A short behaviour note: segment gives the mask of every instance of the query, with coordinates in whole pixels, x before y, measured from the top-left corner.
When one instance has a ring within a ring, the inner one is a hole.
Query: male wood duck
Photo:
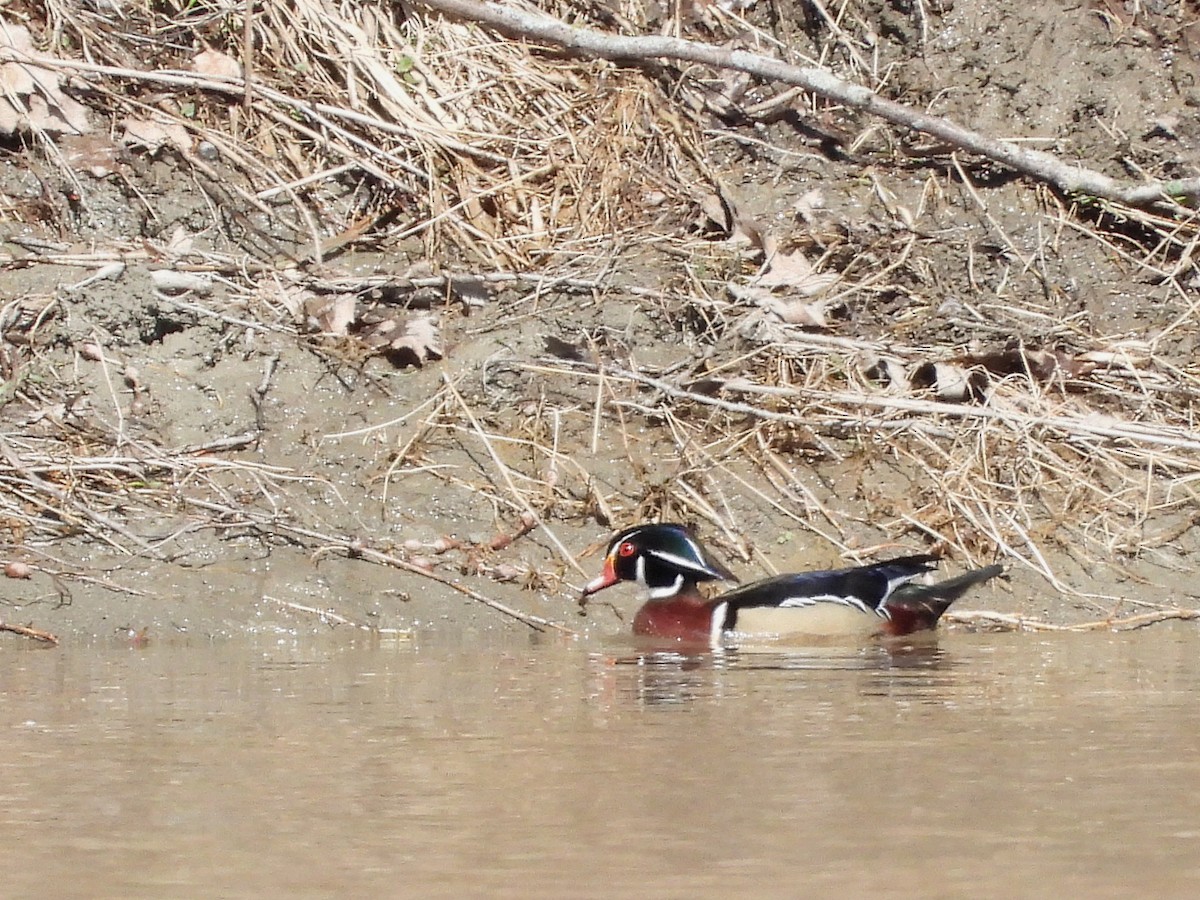
[[[730,636],[780,637],[797,636],[903,635],[935,628],[944,611],[971,586],[1003,573],[1001,565],[991,565],[930,585],[911,584],[912,579],[936,568],[937,555],[912,555],[857,567],[780,575],[760,580],[708,599],[696,587],[703,580],[738,580],[708,553],[687,527],[677,524],[644,524],[621,531],[609,542],[602,573],[584,587],[579,603],[585,604],[590,596],[621,581],[635,581],[645,589],[648,598],[634,618],[634,635],[717,646]]]

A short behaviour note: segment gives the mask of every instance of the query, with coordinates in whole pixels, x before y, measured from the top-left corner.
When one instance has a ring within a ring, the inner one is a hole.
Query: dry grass
[[[89,77],[95,105],[116,117],[158,117],[213,145],[238,176],[222,196],[291,235],[281,255],[190,254],[187,271],[231,280],[248,304],[238,315],[191,300],[193,312],[239,328],[293,330],[270,275],[329,258],[357,240],[420,248],[412,254],[526,291],[509,308],[532,311],[553,290],[621,299],[698,352],[674,366],[646,364],[637,342],[597,327],[575,332],[579,360],[550,357],[505,363],[529,383],[555,386],[521,412],[448,380],[412,413],[422,425],[395,454],[382,494],[417,476],[490,501],[499,524],[525,521],[545,536],[554,562],[513,573],[458,545],[478,576],[556,589],[586,572],[554,521],[621,524],[646,517],[701,521],[743,559],[769,560],[750,535],[765,522],[808,530],[848,557],[903,543],[932,544],[968,563],[999,556],[1038,573],[1059,591],[1075,593],[1053,560],[1114,561],[1171,546],[1195,526],[1200,449],[1195,416],[1200,367],[1175,347],[1198,330],[1192,258],[1200,236],[1197,221],[1099,205],[1082,210],[1031,187],[1043,238],[1034,248],[1007,233],[956,158],[957,188],[935,179],[906,208],[879,174],[871,174],[886,220],[834,221],[818,213],[785,237],[838,280],[821,299],[835,314],[825,329],[785,324],[729,289],[752,280],[763,256],[732,240],[738,223],[693,230],[703,193],[721,194],[701,145],[703,129],[730,134],[701,115],[731,93],[717,73],[638,70],[543,53],[468,25],[401,15],[401,7],[299,0],[263,4],[248,22],[229,6],[78,7],[51,2],[45,33],[59,36],[61,70]],[[108,431],[85,435],[51,417],[2,437],[0,514],[15,546],[28,549],[82,533],[128,556],[161,556],[190,529],[252,529],[431,576],[439,561],[373,550],[350,535],[328,534],[276,512],[294,482],[323,491],[320,477],[224,457],[238,445],[170,449],[124,432],[121,373],[106,371],[112,395]],[[1091,334],[1065,310],[1047,268],[1068,240],[1156,282],[1181,312],[1152,336]],[[889,72],[862,49],[869,18],[857,4],[811,4],[824,29],[813,56],[876,88]],[[948,312],[931,272],[938,264],[930,210],[955,205],[975,211],[977,224],[952,238],[968,256],[985,241],[996,246],[988,259],[970,259],[971,282]],[[629,247],[681,260],[673,283],[664,288],[618,286],[608,264]],[[213,46],[245,64],[251,90],[190,68],[196,46]],[[327,267],[295,276],[315,289],[363,291],[380,286]],[[775,37],[715,10],[708,28],[762,46],[782,46]],[[38,310],[9,308],[2,325],[29,346],[46,319]],[[2,398],[46,410],[63,401],[63,390],[24,383]],[[854,487],[854,500],[814,488],[802,474],[831,465]],[[441,440],[474,448],[472,467],[436,465]],[[161,246],[113,242],[126,264],[142,253],[184,266]],[[25,352],[14,342],[5,348],[6,379],[21,370]],[[476,593],[475,598],[539,628],[550,625]],[[141,521],[164,522],[180,511],[177,526],[149,537]],[[646,457],[646,428],[671,467]],[[640,6],[619,11],[616,27],[637,25]],[[180,164],[204,175],[204,159],[183,153]],[[940,381],[958,374],[968,387],[961,397]],[[78,265],[110,260],[102,247]],[[865,143],[879,136],[872,125],[857,135]],[[614,485],[613,466],[631,477]],[[1082,597],[1104,613],[1111,604]]]
[[[440,259],[458,251],[496,267],[529,268],[557,255],[650,223],[686,200],[700,174],[695,125],[666,111],[660,92],[647,75],[545,55],[463,24],[403,15],[402,7],[301,0],[261,4],[248,22],[238,9],[202,3],[114,12],[51,4],[51,26],[81,48],[85,63],[62,57],[57,65],[98,78],[103,96],[116,116],[148,117],[182,127],[195,139],[211,142],[248,182],[244,196],[302,240],[313,237],[319,260],[327,233],[351,232],[356,239],[420,240],[425,257]],[[250,91],[205,68],[194,71],[195,46],[213,47],[243,66]],[[155,102],[152,95],[164,87],[172,92],[169,102]],[[175,38],[147,44],[147,33]],[[209,103],[215,92],[229,102]],[[390,222],[402,210],[402,224]]]

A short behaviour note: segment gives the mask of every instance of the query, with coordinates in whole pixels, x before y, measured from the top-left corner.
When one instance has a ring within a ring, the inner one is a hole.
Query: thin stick
[[[292,602],[268,595],[263,595],[263,599],[271,601],[289,609],[314,615],[323,621],[341,625],[347,625],[356,629],[378,634],[383,634],[407,638],[411,638],[414,634],[410,629],[382,628],[352,620],[330,609],[321,609]]]
[[[445,388],[459,405],[477,435],[483,443],[510,492],[520,507],[537,521],[539,525],[564,558],[581,574],[586,576],[588,574],[552,530],[547,526],[542,517],[529,502],[525,494],[518,489],[512,479],[509,469],[500,458],[490,439],[449,377],[443,376]]]
[[[266,515],[241,512],[239,517],[246,523],[265,531],[277,531],[314,540],[343,551],[349,558],[362,558],[393,567],[435,581],[522,623],[539,632],[551,629],[572,636],[578,636],[577,632],[560,624],[517,610],[457,582],[401,558],[363,546],[361,540],[335,536],[291,524]],[[239,512],[230,507],[196,498],[184,497],[183,503],[226,516]]]
[[[57,646],[59,642],[59,638],[55,634],[28,626],[16,625],[0,621],[0,631],[9,632],[33,639],[42,642]]]
[[[807,398],[824,403],[844,405],[848,408],[871,407],[886,410],[920,413],[956,418],[1003,422],[1018,426],[1056,429],[1071,435],[1106,438],[1163,446],[1179,450],[1200,451],[1200,439],[1184,428],[1117,421],[1106,424],[1097,423],[1098,416],[1074,417],[1035,415],[993,407],[914,399],[908,397],[843,391],[839,392],[801,388],[771,388],[770,392],[784,397]],[[625,370],[606,368],[608,377],[622,377],[658,390],[674,398],[757,418],[810,426],[817,423],[813,417],[762,409],[752,404],[730,401],[687,390],[660,379]],[[577,363],[573,367],[577,372],[595,378],[599,376],[589,364]],[[522,367],[528,370],[544,372],[557,370],[543,365],[531,364]],[[862,427],[884,427],[878,420],[861,419]],[[570,362],[563,360],[563,367],[572,367]]]
[[[992,611],[949,611],[942,619],[949,623],[967,626],[998,626],[1008,630],[1021,630],[1041,632],[1079,633],[1108,630],[1121,631],[1135,630],[1168,621],[1185,621],[1200,620],[1200,609],[1169,609],[1125,617],[1108,618],[1072,625],[1060,625],[1029,617]]]
[[[253,87],[254,76],[253,61],[253,38],[254,0],[244,0],[242,47],[242,65],[244,85],[243,107],[247,112],[252,109],[254,92]]]
[[[930,115],[879,96],[864,87],[848,83],[821,69],[791,65],[773,58],[672,37],[611,35],[594,30],[574,27],[540,13],[474,0],[416,0],[416,4],[454,17],[481,22],[506,35],[542,41],[585,56],[594,56],[627,64],[657,59],[672,59],[743,72],[773,81],[799,86],[812,93],[909,129],[933,136],[949,144],[1002,164],[1022,174],[1050,183],[1065,193],[1079,193],[1134,206],[1162,206],[1186,213],[1172,198],[1200,196],[1200,178],[1165,181],[1121,182],[1093,170],[1069,164],[1048,153],[1024,147],[963,127],[945,118]]]

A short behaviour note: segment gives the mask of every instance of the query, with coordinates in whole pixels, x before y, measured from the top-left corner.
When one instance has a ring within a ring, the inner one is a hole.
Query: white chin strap
[[[646,586],[648,595],[650,599],[666,599],[676,595],[682,586],[684,579],[681,574],[677,574],[672,584],[670,585],[653,588]]]
[[[683,574],[677,574],[671,585],[653,587],[647,583],[645,569],[645,556],[639,555],[636,561],[635,568],[638,584],[645,589],[650,599],[667,599],[677,594],[684,582]]]

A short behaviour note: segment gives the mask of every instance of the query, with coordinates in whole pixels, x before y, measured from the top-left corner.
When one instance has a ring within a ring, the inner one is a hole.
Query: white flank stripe
[[[710,646],[717,647],[721,645],[723,633],[728,611],[728,603],[722,602],[714,606],[710,630]]]
[[[822,603],[831,603],[851,607],[865,613],[872,614],[885,618],[891,618],[884,605],[874,609],[858,597],[826,594],[825,595],[788,597],[778,604],[780,608],[800,608],[813,606]]]

